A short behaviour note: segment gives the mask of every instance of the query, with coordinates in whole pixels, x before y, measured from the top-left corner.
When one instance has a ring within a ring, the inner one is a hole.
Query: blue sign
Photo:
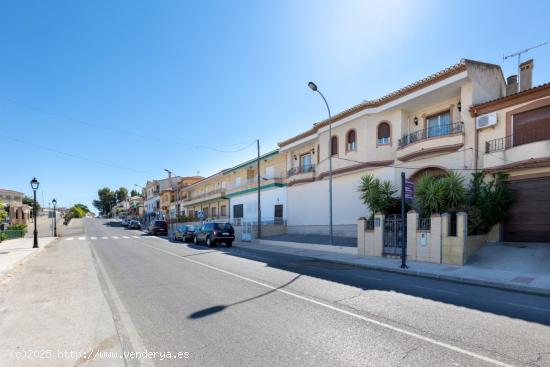
[[[198,218],[201,220],[202,220],[206,217],[205,216],[203,211],[199,211],[197,214]]]
[[[406,179],[405,182],[405,199],[414,199],[415,185],[416,184],[412,181],[408,179]]]

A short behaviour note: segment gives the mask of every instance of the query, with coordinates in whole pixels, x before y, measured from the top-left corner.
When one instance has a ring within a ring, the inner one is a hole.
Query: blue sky
[[[147,179],[165,177],[164,167],[180,175],[208,175],[255,156],[255,145],[249,144],[259,137],[263,153],[276,147],[276,143],[306,129],[327,116],[321,99],[307,89],[307,81],[314,80],[325,94],[334,112],[385,94],[458,62],[462,57],[501,64],[506,76],[515,72],[516,60],[502,62],[502,55],[549,40],[550,2],[541,1],[246,1],[17,1],[0,3],[1,56],[0,61],[0,143],[3,151],[0,187],[31,193],[29,182],[35,175],[41,182],[38,197],[48,203],[54,196],[64,207],[79,202],[90,205],[100,187],[143,185]],[[534,84],[550,82],[550,44],[525,55],[535,59]]]

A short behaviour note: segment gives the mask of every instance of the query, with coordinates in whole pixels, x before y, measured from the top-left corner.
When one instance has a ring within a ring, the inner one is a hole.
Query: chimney
[[[533,63],[533,59],[530,59],[520,64],[519,69],[520,67],[520,92],[531,88],[532,86],[532,79]]]
[[[507,79],[506,92],[506,96],[508,96],[517,92],[518,91],[517,84],[517,79],[518,79],[517,75],[510,75]]]

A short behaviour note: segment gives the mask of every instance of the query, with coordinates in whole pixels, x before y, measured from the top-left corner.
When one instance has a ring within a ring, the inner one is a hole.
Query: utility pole
[[[258,198],[257,213],[258,220],[257,229],[257,238],[261,238],[261,186],[260,165],[260,150],[259,139],[257,139],[257,194]]]

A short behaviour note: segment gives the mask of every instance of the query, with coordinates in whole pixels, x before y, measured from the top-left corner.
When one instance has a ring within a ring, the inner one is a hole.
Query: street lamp
[[[56,206],[57,202],[55,198],[52,201],[54,212],[54,237],[57,237],[56,219]]]
[[[34,220],[34,237],[33,248],[38,248],[37,217],[37,209],[36,196],[36,192],[39,186],[39,181],[35,178],[33,178],[30,183],[33,190],[34,196],[33,210]]]
[[[328,113],[329,135],[328,143],[329,153],[329,215],[330,245],[334,245],[333,240],[333,228],[332,193],[332,134],[331,125],[332,125],[330,108],[327,102],[325,97],[318,89],[315,83],[310,81],[307,86],[313,91],[319,93],[323,100],[326,106]]]

